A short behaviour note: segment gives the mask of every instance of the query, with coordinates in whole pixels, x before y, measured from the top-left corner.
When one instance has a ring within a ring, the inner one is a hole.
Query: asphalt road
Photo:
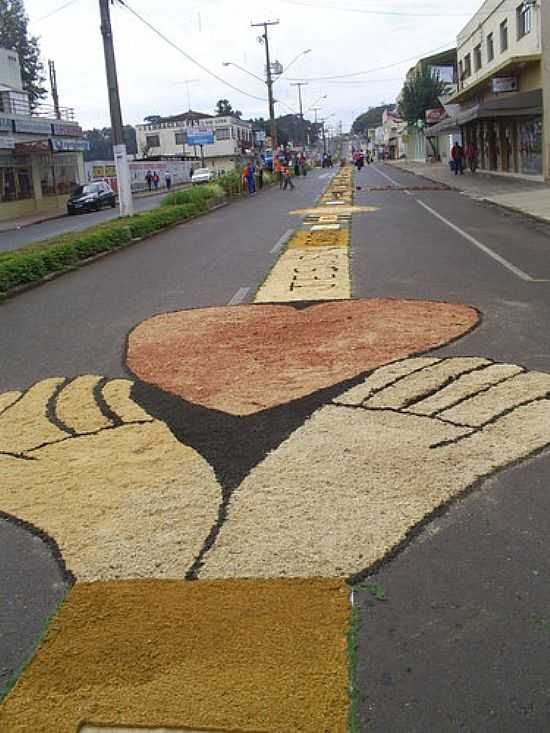
[[[550,687],[548,683],[548,660],[550,656],[550,563],[547,555],[550,532],[550,457],[547,453],[487,480],[482,487],[430,524],[409,547],[370,580],[384,589],[388,600],[378,603],[368,591],[357,592],[363,613],[359,667],[362,725],[371,733],[500,733],[547,731],[550,718]],[[432,183],[387,165],[368,169],[358,175],[357,202],[380,207],[377,213],[353,219],[353,295],[437,299],[467,303],[481,310],[483,322],[474,332],[434,354],[482,356],[550,372],[550,283],[525,281],[509,264],[535,279],[550,278],[550,227],[477,202],[452,191],[414,190]],[[397,185],[408,190],[368,191],[370,187]],[[482,250],[463,235],[471,237],[491,251]],[[435,213],[463,231],[453,229]]]
[[[71,216],[67,215],[62,217],[5,232],[0,232],[0,252],[13,250],[28,244],[46,239],[71,231],[79,231],[95,224],[114,219],[119,216],[119,207],[115,209],[109,208],[97,212],[93,212]],[[165,190],[161,194],[137,198],[133,199],[135,211],[139,212],[155,208],[166,194]]]
[[[366,730],[395,733],[548,731],[550,696],[547,671],[550,654],[550,567],[547,550],[550,527],[549,483],[550,457],[545,454],[491,479],[435,522],[375,576],[389,600],[377,603],[368,592],[357,592],[363,613],[360,659],[361,716]],[[10,300],[0,306],[0,390],[21,389],[44,377],[95,373],[111,377],[126,375],[122,360],[126,334],[134,325],[153,314],[171,310],[249,300],[276,259],[278,242],[300,221],[288,211],[312,204],[328,181],[317,173],[300,180],[296,192],[268,191],[181,226]],[[451,190],[429,190],[431,183],[383,164],[358,173],[356,203],[378,207],[378,212],[354,217],[352,257],[353,290],[356,297],[428,298],[467,303],[482,311],[482,323],[473,333],[440,351],[439,355],[483,356],[549,372],[550,282],[536,282],[550,278],[549,228],[474,201]],[[53,578],[45,592],[54,604],[60,578]]]

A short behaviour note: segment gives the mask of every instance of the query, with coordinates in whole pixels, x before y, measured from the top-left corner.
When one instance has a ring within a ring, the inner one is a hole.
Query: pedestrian
[[[192,166],[191,167],[189,171],[189,179],[191,180],[193,176],[194,172],[194,170]]]
[[[152,173],[149,169],[146,174],[145,178],[148,188],[148,189],[151,193],[153,181],[153,175]]]
[[[466,150],[466,157],[467,163],[472,174],[475,174],[477,168],[478,162],[478,150],[476,144],[472,141],[467,145]]]
[[[283,166],[280,159],[277,156],[274,163],[274,168],[275,174],[279,183],[279,188],[282,189],[284,181],[283,170]]]
[[[153,183],[155,190],[158,190],[160,182],[160,178],[157,172],[155,171],[153,174]]]
[[[300,176],[300,165],[299,160],[297,154],[294,158],[293,162],[294,174],[296,177]]]
[[[245,164],[242,170],[241,179],[241,188],[242,192],[246,192],[248,188],[248,164]]]
[[[165,181],[167,190],[170,190],[172,185],[172,176],[170,172],[168,170],[165,174]]]
[[[256,193],[255,178],[255,167],[253,163],[249,163],[247,167],[246,179],[248,192],[249,195],[253,195]]]
[[[258,188],[261,190],[263,187],[263,166],[261,161],[259,161],[256,166],[256,170],[258,181]]]
[[[463,174],[463,149],[461,145],[456,140],[451,150],[451,155],[454,175]]]
[[[283,190],[286,190],[289,185],[293,191],[295,187],[292,180],[291,175],[290,169],[287,163],[283,168],[283,177],[284,181]]]

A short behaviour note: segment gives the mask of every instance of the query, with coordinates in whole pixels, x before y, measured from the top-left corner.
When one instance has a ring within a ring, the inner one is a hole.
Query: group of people
[[[158,190],[160,186],[160,178],[159,174],[155,171],[148,170],[145,176],[145,180],[149,191],[151,192],[153,189]],[[170,190],[172,186],[172,174],[168,171],[166,171],[165,176],[165,184],[167,189]]]
[[[263,167],[261,162],[250,161],[243,167],[242,174],[242,178],[243,190],[247,190],[249,195],[254,195],[257,188],[262,189],[263,187]]]
[[[353,162],[359,172],[364,166],[365,162],[369,165],[374,161],[374,157],[368,149],[366,153],[361,149],[354,152],[353,155]]]
[[[478,153],[477,146],[472,142],[468,143],[465,148],[456,140],[451,150],[451,162],[450,160],[451,169],[454,173],[454,175],[463,175],[465,168],[467,165],[473,175],[475,173],[478,165]]]
[[[332,156],[328,153],[323,153],[323,155],[321,161],[322,168],[331,168],[333,167],[333,163]]]

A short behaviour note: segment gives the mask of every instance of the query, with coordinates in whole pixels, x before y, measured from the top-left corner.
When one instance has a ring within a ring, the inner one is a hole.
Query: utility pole
[[[251,24],[251,27],[263,27],[264,31],[262,37],[265,45],[266,55],[266,82],[268,90],[268,97],[270,124],[273,154],[274,156],[278,146],[277,129],[275,118],[274,100],[273,93],[273,82],[269,48],[268,26],[279,25],[279,20],[276,21],[265,21],[261,23]]]
[[[54,107],[54,112],[57,120],[61,119],[61,115],[59,102],[59,98],[56,73],[55,64],[54,60],[48,60],[49,74],[51,89],[52,96]]]
[[[106,70],[108,87],[113,147],[117,176],[119,203],[121,216],[133,216],[133,203],[129,167],[126,147],[124,139],[122,117],[118,85],[114,47],[110,15],[110,6],[115,0],[99,0],[101,20],[101,31],[103,39]]]
[[[301,92],[302,86],[308,85],[308,82],[297,82],[295,83],[291,83],[291,86],[297,87],[298,89],[299,109],[299,113],[302,124],[302,145],[305,146],[305,140],[306,134],[305,136],[304,119],[303,111],[302,94],[302,90]]]
[[[543,83],[543,152],[543,174],[546,181],[550,181],[550,7],[549,3],[546,1],[540,3],[538,10],[534,3],[530,3],[533,13],[540,13],[540,24],[542,61]]]

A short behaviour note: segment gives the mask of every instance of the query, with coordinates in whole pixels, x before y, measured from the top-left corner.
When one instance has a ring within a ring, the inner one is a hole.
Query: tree
[[[398,108],[399,116],[411,125],[415,125],[418,120],[425,120],[426,111],[440,106],[439,98],[447,92],[447,84],[441,80],[439,74],[429,67],[425,66],[414,72],[405,83],[401,93]]]
[[[225,99],[221,99],[217,101],[215,107],[215,111],[217,116],[231,116],[235,117],[239,119],[242,117],[242,112],[239,110],[234,110],[229,100]]]
[[[149,115],[144,118],[144,122],[150,124],[154,124],[159,123],[162,119],[163,118],[159,115]]]
[[[368,110],[357,117],[352,126],[352,133],[360,135],[366,135],[368,130],[369,129],[378,127],[382,125],[382,119],[383,113],[388,107],[388,105],[379,105],[381,106],[370,107]]]
[[[85,160],[89,161],[96,160],[113,160],[114,155],[113,150],[112,135],[111,128],[107,128],[99,129],[95,128],[84,132],[84,136],[90,144],[90,150],[85,151]],[[124,137],[128,154],[137,154],[137,144],[135,128],[130,125],[126,125],[123,129]]]
[[[31,106],[33,110],[47,94],[47,90],[42,85],[45,80],[44,67],[40,60],[39,39],[34,36],[29,36],[28,29],[28,19],[26,15],[23,0],[0,0],[0,47],[14,50],[18,53],[20,61],[23,87],[29,96]]]

